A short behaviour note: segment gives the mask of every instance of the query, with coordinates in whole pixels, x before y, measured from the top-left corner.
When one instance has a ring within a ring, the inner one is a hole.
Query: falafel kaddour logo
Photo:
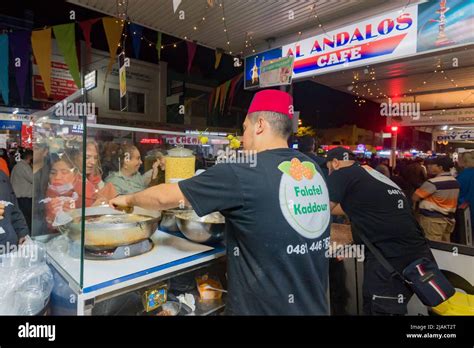
[[[354,67],[389,60],[416,53],[417,43],[417,4],[406,8],[387,13],[313,37],[302,40],[282,47],[282,55],[287,56],[291,55],[295,57],[294,70],[294,77],[311,76],[342,68],[340,66]]]
[[[279,198],[280,206],[283,215],[291,227],[304,237],[312,239],[320,237],[326,230],[330,222],[330,209],[328,189],[322,176],[316,169],[313,163],[308,161],[301,161],[296,157],[289,161],[285,161],[279,164],[278,168],[283,174],[281,178],[279,190]]]

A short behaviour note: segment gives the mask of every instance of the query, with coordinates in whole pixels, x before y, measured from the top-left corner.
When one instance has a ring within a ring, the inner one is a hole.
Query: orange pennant
[[[51,93],[51,59],[52,47],[51,32],[51,28],[42,30],[32,31],[31,37],[31,41],[33,53],[37,64],[39,69],[39,73],[43,82],[46,93],[49,96]]]
[[[106,17],[102,19],[103,26],[106,36],[109,49],[110,58],[109,62],[105,76],[105,82],[107,79],[107,77],[111,70],[115,60],[117,51],[118,45],[120,41],[123,29],[123,22],[115,18],[110,17]],[[106,85],[104,82],[104,92]]]

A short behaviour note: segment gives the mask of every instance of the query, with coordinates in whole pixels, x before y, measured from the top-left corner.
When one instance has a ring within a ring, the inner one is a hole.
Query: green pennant
[[[159,32],[157,34],[157,39],[156,48],[158,56],[158,62],[161,58],[161,48],[162,34],[163,33]]]
[[[63,56],[64,56],[65,62],[68,66],[71,75],[78,88],[81,88],[82,86],[79,70],[76,50],[75,29],[75,23],[70,23],[68,24],[53,26],[54,37],[55,36],[58,47]]]

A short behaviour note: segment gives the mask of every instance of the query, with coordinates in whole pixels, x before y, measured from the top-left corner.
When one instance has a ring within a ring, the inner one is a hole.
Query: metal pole
[[[396,165],[396,157],[397,139],[397,132],[392,132],[391,145],[391,155],[390,164],[392,168],[392,172],[395,169]]]

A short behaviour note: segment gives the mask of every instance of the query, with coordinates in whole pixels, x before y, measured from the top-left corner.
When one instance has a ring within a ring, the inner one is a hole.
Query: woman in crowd
[[[105,184],[102,178],[102,170],[100,164],[98,146],[94,140],[88,138],[86,148],[85,165],[86,187],[86,207],[107,203],[111,199],[117,196],[117,192],[112,184]],[[83,157],[82,152],[77,152],[75,155],[74,162],[80,173],[83,167]],[[78,191],[81,192],[82,188]]]
[[[53,161],[49,177],[49,184],[46,193],[46,197],[43,201],[46,203],[46,220],[49,226],[51,227],[58,213],[67,211],[81,207],[80,205],[79,195],[77,191],[82,189],[78,185],[79,180],[78,179],[78,171],[72,160],[77,155],[76,150],[67,153],[63,153],[61,157],[56,157]]]
[[[106,179],[106,183],[112,183],[119,195],[135,193],[143,190],[149,186],[154,184],[158,176],[159,161],[154,161],[152,168],[151,173],[146,173],[143,175],[139,173],[139,169],[143,162],[142,162],[140,153],[136,146],[128,144],[122,146],[119,155],[119,170],[109,175]]]

